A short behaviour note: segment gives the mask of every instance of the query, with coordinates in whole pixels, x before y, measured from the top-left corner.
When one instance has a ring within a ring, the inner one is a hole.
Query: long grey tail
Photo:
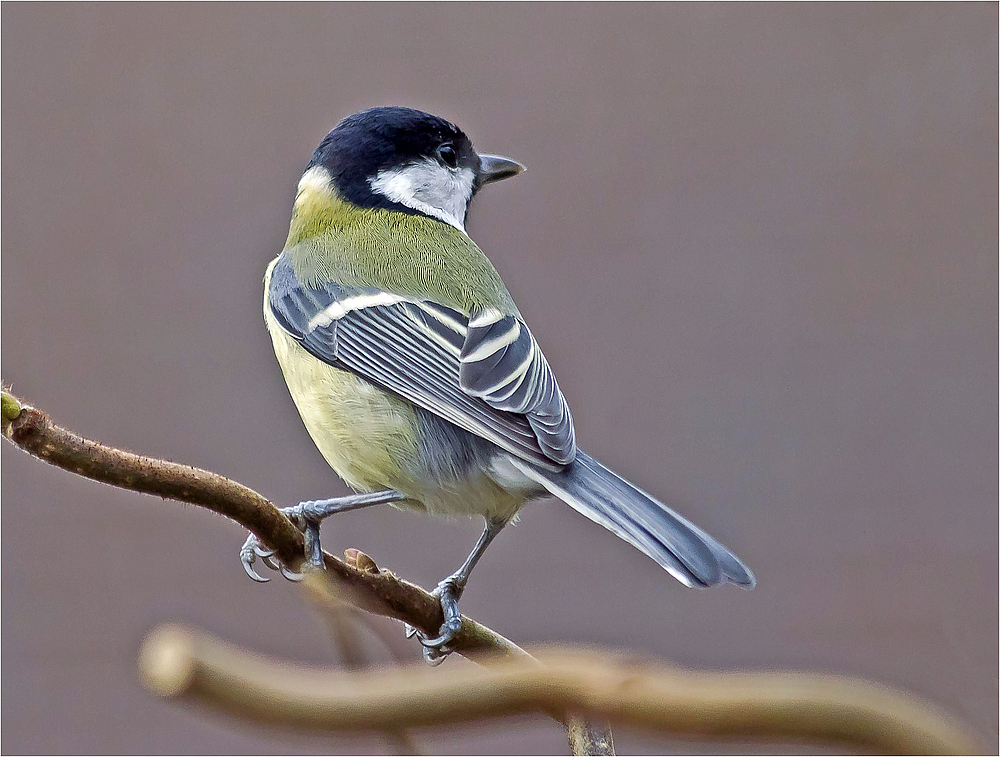
[[[548,471],[519,460],[511,460],[524,473],[542,485],[553,495],[566,502],[587,517],[605,527],[650,557],[686,586],[702,588],[728,582],[751,590],[756,584],[754,576],[736,555],[711,536],[660,502],[581,451],[577,451],[576,461],[560,472]]]

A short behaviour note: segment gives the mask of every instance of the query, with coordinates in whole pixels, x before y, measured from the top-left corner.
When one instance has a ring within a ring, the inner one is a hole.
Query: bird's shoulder
[[[497,270],[485,254],[468,235],[446,223],[422,216],[378,209],[340,207],[328,216],[328,222],[312,227],[307,235],[289,235],[283,254],[300,282],[307,286],[323,285],[332,282],[349,287],[377,289],[410,299],[436,302],[468,315],[489,308],[520,317],[517,309]]]

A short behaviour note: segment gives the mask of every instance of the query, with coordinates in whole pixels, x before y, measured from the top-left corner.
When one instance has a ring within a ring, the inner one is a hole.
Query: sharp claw
[[[259,543],[254,535],[251,534],[244,543],[240,550],[240,559],[245,571],[250,578],[257,582],[264,583],[270,580],[259,575],[252,567],[259,554]]]
[[[288,569],[286,566],[279,564],[279,570],[283,577],[292,582],[301,582],[304,577],[304,573],[297,573]]]
[[[275,550],[266,548],[258,542],[257,543],[255,538],[253,545],[253,551],[258,557],[265,558],[269,557],[275,554]]]
[[[253,580],[260,583],[264,583],[269,582],[270,578],[263,577],[256,573],[252,566],[252,562],[248,560],[244,559],[241,562],[248,576]]]
[[[444,635],[435,639],[428,640],[426,636],[417,628],[407,623],[404,623],[405,633],[407,638],[417,637],[422,646],[422,655],[425,662],[431,666],[438,666],[453,650],[446,646],[447,642],[453,637],[453,633],[446,641]]]
[[[273,557],[273,553],[271,553],[261,557],[261,561],[269,568],[276,571],[280,571],[282,566],[279,561],[278,561]]]
[[[455,638],[461,628],[461,620],[459,619],[455,622],[447,622],[442,625],[439,630],[439,636],[430,639],[413,627],[407,626],[408,634],[408,638],[415,634],[418,638],[421,644],[424,649],[425,659],[428,651],[435,653],[432,656],[440,655],[445,656],[453,651],[446,646]],[[413,634],[409,633],[412,628]]]
[[[453,579],[447,579],[439,584],[431,594],[440,601],[445,618],[445,622],[441,625],[438,631],[438,636],[430,638],[410,624],[404,624],[407,639],[416,635],[422,647],[423,660],[430,665],[439,665],[453,650],[448,646],[462,629],[462,620],[456,595],[460,595],[461,590]]]
[[[442,653],[440,650],[423,647],[423,658],[425,663],[431,667],[435,667],[441,664],[445,659],[447,655],[447,652]]]
[[[455,633],[446,631],[434,638],[421,638],[420,641],[424,648],[428,648],[438,650],[443,648],[454,639]]]

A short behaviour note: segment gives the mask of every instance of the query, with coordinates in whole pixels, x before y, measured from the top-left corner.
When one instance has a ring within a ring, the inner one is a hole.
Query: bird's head
[[[400,107],[376,107],[347,117],[330,132],[315,151],[300,183],[300,193],[305,185],[327,184],[332,186],[343,200],[360,207],[386,209],[432,217],[463,230],[469,203],[476,192],[485,184],[514,176],[524,170],[524,166],[508,158],[477,153],[466,133],[448,121],[421,111]]]

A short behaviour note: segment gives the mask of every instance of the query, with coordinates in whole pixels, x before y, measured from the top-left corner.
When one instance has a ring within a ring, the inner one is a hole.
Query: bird
[[[570,409],[549,364],[493,264],[466,232],[469,204],[485,186],[519,175],[525,167],[511,158],[477,152],[467,134],[448,120],[418,110],[394,106],[370,108],[345,118],[320,142],[299,180],[285,246],[265,271],[263,309],[266,326],[290,395],[307,430],[324,459],[357,494],[303,502],[284,511],[305,532],[305,563],[323,565],[318,524],[335,513],[386,503],[435,515],[483,517],[485,530],[464,563],[434,589],[445,618],[436,637],[408,627],[407,634],[418,636],[428,663],[441,662],[462,624],[458,604],[472,571],[490,543],[527,503],[549,496],[556,497],[640,550],[686,586],[703,588],[728,583],[751,589],[756,578],[737,556],[708,533],[579,449]],[[294,579],[296,575],[251,535],[240,552],[249,577],[267,581],[252,568],[256,558]]]

